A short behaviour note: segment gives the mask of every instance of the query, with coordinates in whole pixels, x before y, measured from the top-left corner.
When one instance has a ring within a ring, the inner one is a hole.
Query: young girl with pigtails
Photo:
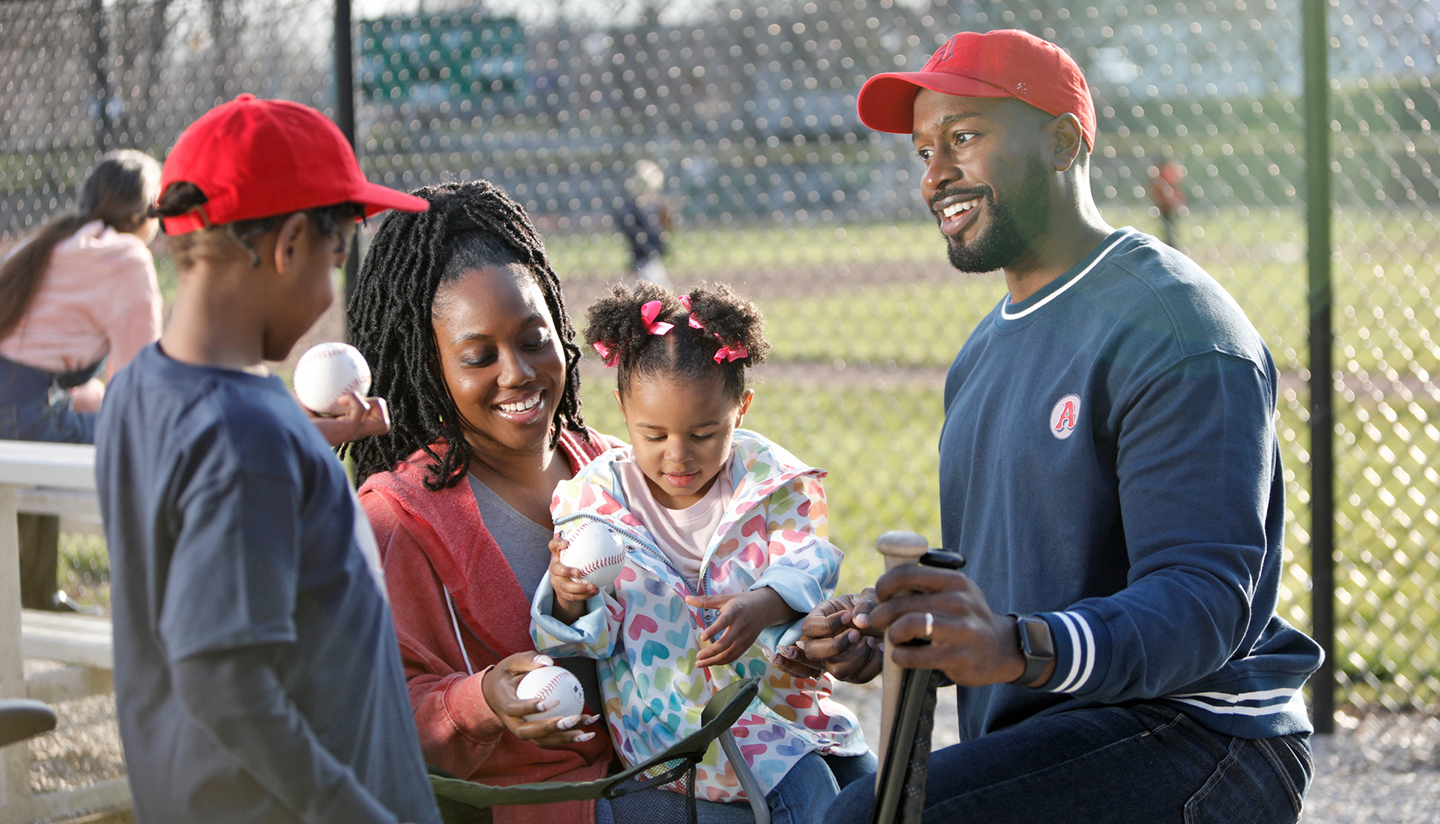
[[[834,590],[842,553],[828,541],[822,470],[811,467],[762,435],[739,428],[755,394],[746,385],[746,371],[766,356],[761,312],[725,285],[703,286],[679,297],[651,283],[621,284],[589,308],[586,340],[617,373],[616,395],[632,445],[609,451],[557,486],[551,510],[557,532],[548,581],[541,583],[532,605],[532,633],[538,650],[554,655],[598,658],[606,715],[618,751],[629,764],[640,763],[698,730],[704,704],[715,692],[740,679],[762,675],[761,693],[732,731],[763,791],[775,823],[818,821],[838,789],[876,768],[854,715],[829,698],[831,680],[793,677],[772,664],[781,648],[798,636],[800,619]],[[625,568],[612,586],[600,591],[558,560],[565,533],[594,520],[603,523],[626,550]],[[718,748],[713,748],[696,774],[696,797],[719,805],[700,804],[700,820],[731,821],[749,810],[734,770]]]

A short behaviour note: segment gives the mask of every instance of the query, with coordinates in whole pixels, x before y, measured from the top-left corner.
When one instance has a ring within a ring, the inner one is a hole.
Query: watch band
[[[1032,686],[1043,675],[1045,670],[1055,659],[1055,653],[1049,625],[1044,619],[1036,615],[1021,615],[1010,613],[1017,621],[1017,641],[1026,663],[1025,669],[1021,676],[1011,683],[1027,686]]]

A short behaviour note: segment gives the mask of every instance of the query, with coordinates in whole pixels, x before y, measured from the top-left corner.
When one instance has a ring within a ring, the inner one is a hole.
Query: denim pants
[[[73,443],[93,443],[95,414],[75,412],[68,393],[61,385],[78,386],[95,374],[100,364],[60,376],[0,357],[0,439]]]
[[[1157,824],[1168,822],[1231,824],[1267,824],[1297,821],[1313,771],[1308,733],[1263,739],[1243,739],[1212,732],[1168,705],[1142,704],[1074,710],[1036,718],[932,753],[926,791],[924,822],[1085,822],[1089,824]],[[857,781],[837,797],[825,819],[832,824],[869,822],[873,804],[874,781]]]
[[[820,824],[829,802],[842,788],[863,777],[872,777],[878,765],[874,755],[869,753],[859,756],[823,756],[812,752],[801,759],[766,797],[773,824]],[[597,824],[624,824],[632,815],[635,820],[655,821],[664,819],[663,811],[673,808],[672,820],[682,820],[679,804],[667,806],[666,799],[655,794],[676,795],[660,790],[648,790],[608,801],[604,799],[597,802],[596,815]],[[698,824],[753,824],[755,819],[749,801],[721,803],[696,800]]]

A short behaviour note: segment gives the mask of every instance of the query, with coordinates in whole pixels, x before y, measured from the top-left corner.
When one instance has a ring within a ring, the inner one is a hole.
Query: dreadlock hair
[[[4,338],[21,323],[39,289],[56,247],[87,223],[98,219],[119,233],[132,233],[142,227],[147,217],[147,209],[159,190],[160,166],[153,158],[134,150],[119,150],[103,155],[81,186],[76,210],[55,215],[45,222],[35,234],[0,265],[0,339]]]
[[[261,266],[262,260],[252,244],[254,240],[282,223],[292,212],[251,219],[234,221],[179,235],[167,235],[167,244],[178,268],[183,271],[192,267],[197,257],[207,254],[225,259],[241,251],[247,252],[252,268]],[[167,186],[148,213],[152,217],[168,218],[186,214],[209,200],[197,185],[184,181],[176,181]],[[334,237],[340,240],[335,252],[343,251],[344,237],[341,229],[342,223],[364,217],[364,208],[352,202],[301,210],[314,225],[318,234],[323,237]]]
[[[353,455],[357,484],[374,473],[389,471],[420,448],[430,457],[424,485],[432,491],[454,486],[464,478],[472,457],[460,414],[443,377],[432,317],[438,287],[458,280],[474,269],[519,264],[539,287],[556,328],[565,355],[566,381],[552,424],[550,446],[557,446],[563,426],[589,440],[580,412],[579,369],[580,351],[563,301],[561,285],[549,261],[542,240],[523,208],[501,189],[485,179],[424,187],[412,193],[430,202],[428,211],[417,213],[391,211],[381,223],[361,267],[347,313],[350,339],[373,367],[372,393],[391,399],[391,428],[389,434],[361,439],[339,447],[340,456]],[[432,446],[443,439],[446,445],[443,454]]]
[[[759,308],[725,284],[700,284],[683,297],[689,308],[675,294],[646,280],[632,286],[617,282],[608,294],[588,307],[585,340],[617,370],[617,384],[622,397],[627,395],[633,380],[644,375],[663,375],[698,381],[722,378],[723,391],[738,404],[746,390],[745,369],[762,363],[770,345],[763,339],[763,316]],[[661,309],[655,320],[672,324],[673,328],[660,336],[650,332],[641,309],[651,301],[660,301]],[[717,355],[721,348],[743,346],[749,354],[733,359]]]

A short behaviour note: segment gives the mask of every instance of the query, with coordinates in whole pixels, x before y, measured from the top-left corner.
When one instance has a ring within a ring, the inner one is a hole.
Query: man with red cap
[[[1301,687],[1321,661],[1318,645],[1276,616],[1284,527],[1284,478],[1274,426],[1277,372],[1262,340],[1233,299],[1193,262],[1145,233],[1107,226],[1090,194],[1089,157],[1097,139],[1094,107],[1082,72],[1062,48],[1021,31],[953,36],[919,72],[878,74],[858,94],[859,116],[874,129],[909,135],[923,170],[920,190],[959,271],[1002,271],[1007,293],[962,346],[946,380],[940,475],[942,545],[968,557],[965,573],[909,565],[884,575],[875,589],[823,603],[805,622],[804,652],[791,667],[814,662],[851,681],[874,678],[886,644],[901,667],[938,669],[956,683],[962,743],[931,755],[924,821],[1294,822],[1310,779],[1309,723]],[[859,780],[830,807],[830,821],[866,821],[875,784]]]
[[[97,484],[111,560],[117,714],[137,819],[145,823],[440,822],[425,772],[373,534],[341,465],[316,427],[265,361],[280,361],[334,300],[333,273],[343,263],[358,218],[390,208],[424,212],[427,201],[367,182],[342,132],[321,113],[301,104],[242,96],[205,114],[182,133],[162,167],[160,196],[151,213],[161,218],[178,274],[178,294],[164,335],[116,375],[98,419]]]

